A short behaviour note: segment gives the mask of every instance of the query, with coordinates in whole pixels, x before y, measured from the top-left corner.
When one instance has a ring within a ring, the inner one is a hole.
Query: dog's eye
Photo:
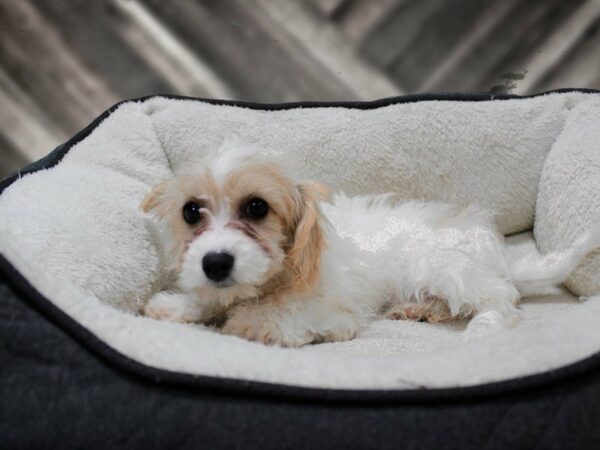
[[[193,202],[189,202],[184,205],[183,210],[183,215],[184,219],[188,224],[193,225],[198,223],[201,219],[200,204]]]
[[[267,202],[260,198],[256,197],[249,200],[245,207],[245,214],[250,218],[255,220],[259,220],[265,217],[269,211],[269,207]]]

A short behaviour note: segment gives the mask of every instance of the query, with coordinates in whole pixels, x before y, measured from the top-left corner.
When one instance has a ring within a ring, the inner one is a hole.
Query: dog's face
[[[279,166],[243,149],[233,148],[221,152],[209,161],[201,164],[189,173],[164,182],[154,187],[141,206],[145,212],[150,212],[167,221],[170,230],[167,248],[178,276],[179,287],[187,291],[196,291],[200,297],[219,301],[226,305],[238,299],[250,298],[284,289],[302,292],[310,291],[317,283],[321,251],[325,245],[316,201],[325,195],[323,188],[314,183],[297,184],[285,175]]]

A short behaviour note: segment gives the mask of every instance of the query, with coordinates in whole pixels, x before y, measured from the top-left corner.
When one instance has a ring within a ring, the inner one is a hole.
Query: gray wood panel
[[[545,77],[540,82],[536,89],[541,90],[555,89],[567,86],[596,87],[600,86],[600,19],[596,19],[584,33],[582,37],[574,47],[572,52],[567,55],[564,60],[551,71],[547,72]]]
[[[164,93],[270,102],[305,100],[351,100],[427,91],[485,91],[529,93],[563,87],[600,88],[600,6],[596,0],[335,0],[231,0],[0,0],[0,176],[22,163],[38,158],[88,123],[109,106],[122,99]]]
[[[191,2],[187,0],[176,0],[169,2],[158,0],[149,0],[145,3],[170,26],[178,35],[215,68],[228,84],[236,87],[240,99],[263,102],[305,100],[354,98],[353,93],[347,90],[329,71],[323,70],[322,66],[293,39],[286,37],[284,30],[279,30],[279,25],[270,19],[267,12],[259,9],[250,2],[226,0],[207,0],[200,2]]]
[[[71,51],[71,47],[61,36],[53,25],[28,0],[23,0],[16,2],[0,2],[0,59],[3,69],[23,91],[27,92],[59,127],[66,130],[74,131],[86,125],[90,118],[117,100],[118,96],[112,92],[103,78],[91,70]]]
[[[60,2],[41,0],[31,0],[52,26],[61,36],[68,47],[70,52],[106,83],[117,97],[138,97],[159,92],[172,92],[170,86],[153,72],[150,67],[139,55],[135,48],[131,48],[121,35],[120,30],[130,26],[130,22],[111,2],[82,0],[71,0]]]
[[[504,57],[498,60],[496,64],[491,64],[487,69],[480,71],[484,74],[478,84],[486,89],[498,82],[498,77],[506,72],[525,73],[531,60],[540,49],[556,27],[560,27],[565,20],[582,4],[582,0],[544,0],[535,2],[536,7],[520,5],[518,17],[512,17],[513,21],[521,24],[509,38],[515,43],[504,53]],[[532,86],[528,93],[540,91],[537,86]],[[527,22],[521,22],[522,17],[527,17]],[[507,20],[511,20],[510,16]]]
[[[10,142],[0,133],[0,179],[3,179],[24,166],[29,162],[25,156]]]

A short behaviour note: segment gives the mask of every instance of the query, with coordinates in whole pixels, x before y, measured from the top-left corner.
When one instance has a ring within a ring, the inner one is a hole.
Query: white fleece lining
[[[526,99],[476,102],[428,101],[393,105],[373,110],[356,110],[337,107],[264,111],[213,105],[195,101],[157,98],[138,103],[124,103],[88,136],[73,147],[56,167],[26,176],[12,184],[0,197],[0,252],[48,299],[116,350],[141,363],[178,372],[313,387],[364,389],[410,389],[416,387],[457,387],[502,380],[543,372],[583,359],[600,350],[600,302],[596,297],[582,303],[570,295],[525,301],[522,306],[522,319],[516,328],[484,336],[468,336],[462,327],[382,320],[371,324],[354,341],[285,349],[269,347],[216,333],[202,326],[160,322],[132,314],[157,285],[161,272],[160,254],[148,223],[137,207],[151,185],[167,177],[233,132],[239,139],[259,145],[267,152],[286,152],[299,159],[304,174],[351,193],[397,190],[406,196],[463,203],[477,202],[497,212],[499,225],[504,232],[519,232],[531,227],[541,169],[572,108],[587,101],[600,104],[600,95],[568,92]],[[533,241],[526,235],[512,239],[516,251],[536,251]]]
[[[542,251],[548,252],[568,247],[584,230],[592,228],[600,220],[600,104],[596,101],[587,101],[578,105],[570,113],[563,130],[545,161],[540,182],[536,211],[535,235]],[[567,285],[577,295],[591,295],[600,291],[600,252],[596,252],[586,259],[569,279]]]

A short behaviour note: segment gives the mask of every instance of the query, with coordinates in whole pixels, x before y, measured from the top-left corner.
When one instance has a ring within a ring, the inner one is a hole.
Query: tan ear
[[[163,181],[153,187],[140,204],[140,208],[143,212],[147,213],[157,208],[161,204],[162,198],[167,189],[168,185],[168,181]]]
[[[293,276],[294,290],[301,292],[312,292],[319,278],[321,258],[321,254],[326,247],[326,243],[322,225],[321,213],[316,201],[324,199],[329,195],[328,190],[323,185],[316,183],[309,184],[302,184],[297,187],[299,194],[299,201],[298,216],[296,220],[292,245],[287,255],[287,262]]]

